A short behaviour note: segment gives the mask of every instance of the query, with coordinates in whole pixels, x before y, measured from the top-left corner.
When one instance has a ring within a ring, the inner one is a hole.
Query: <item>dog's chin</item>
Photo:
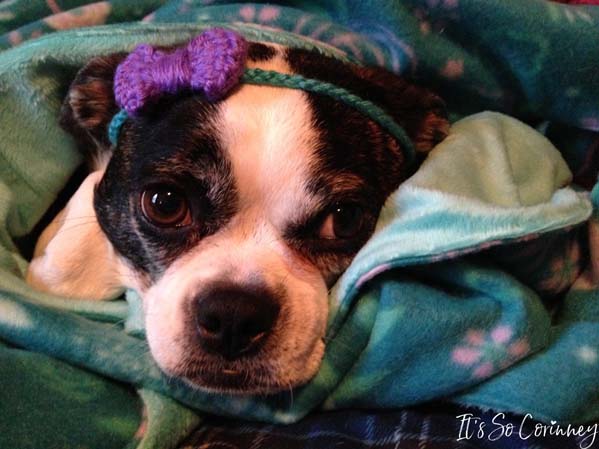
[[[209,357],[188,358],[182,361],[174,368],[160,367],[169,375],[180,379],[189,386],[211,393],[220,393],[236,395],[268,395],[290,390],[308,383],[317,373],[324,355],[325,343],[319,339],[310,355],[306,360],[297,360],[289,366],[281,367],[282,363],[272,359],[256,360],[251,359],[234,361],[213,360]]]
[[[292,385],[279,383],[273,377],[272,373],[268,370],[238,371],[224,368],[220,370],[193,369],[179,377],[189,386],[211,393],[217,393],[235,395],[265,395],[274,394],[292,388]]]

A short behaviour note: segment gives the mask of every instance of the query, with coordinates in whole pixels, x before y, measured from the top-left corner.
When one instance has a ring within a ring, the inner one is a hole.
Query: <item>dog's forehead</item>
[[[300,90],[245,84],[221,104],[216,122],[222,148],[230,161],[238,192],[240,204],[267,211],[274,225],[282,226],[290,219],[313,206],[314,199],[307,189],[312,173],[315,152],[319,144],[319,137],[313,123],[313,115],[306,93]],[[290,70],[282,56],[276,56],[258,64],[261,68],[290,74]]]

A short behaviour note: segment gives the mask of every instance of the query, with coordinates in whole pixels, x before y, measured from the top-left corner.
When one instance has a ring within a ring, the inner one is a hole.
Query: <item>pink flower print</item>
[[[517,359],[524,357],[530,350],[529,345],[526,340],[522,339],[513,343],[509,346],[508,350],[510,354]]]
[[[254,19],[255,15],[256,12],[254,7],[250,5],[246,5],[248,6],[244,6],[239,10],[239,14],[242,19],[247,22],[251,21]]]
[[[276,7],[268,6],[266,6],[260,11],[259,16],[259,20],[262,22],[269,22],[278,19],[280,15],[280,9]]]
[[[44,22],[55,30],[61,30],[103,24],[105,23],[112,9],[111,4],[107,1],[101,1],[77,8],[70,11],[62,12],[45,18]]]
[[[500,344],[504,344],[509,341],[512,335],[512,331],[510,327],[506,326],[497,326],[491,333],[491,337],[493,341]]]
[[[489,332],[477,329],[469,329],[464,336],[462,343],[454,348],[451,355],[452,360],[455,364],[471,368],[473,377],[477,379],[487,378],[497,371],[504,369],[523,357],[529,352],[530,348],[526,338],[513,339],[513,329],[507,325],[498,325]]]
[[[462,365],[472,365],[476,363],[482,357],[482,352],[478,349],[467,347],[457,347],[454,351],[452,357],[455,362]]]
[[[483,331],[477,330],[469,330],[466,335],[466,341],[472,346],[481,346],[484,342],[485,336]]]
[[[463,75],[464,71],[464,60],[454,59],[456,60],[448,60],[445,65],[441,70],[441,75],[449,79],[455,79],[459,78]]]
[[[9,42],[10,42],[12,46],[15,46],[21,43],[23,38],[22,37],[21,33],[18,31],[11,31],[8,35]]]
[[[490,362],[485,362],[476,367],[473,373],[473,376],[480,379],[489,377],[493,372],[494,371],[494,367],[492,363]]]

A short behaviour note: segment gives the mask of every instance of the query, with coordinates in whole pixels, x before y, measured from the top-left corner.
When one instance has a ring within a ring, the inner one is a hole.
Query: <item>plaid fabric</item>
[[[492,411],[486,412],[476,409],[460,408],[446,404],[435,404],[405,410],[381,412],[355,410],[328,412],[313,414],[297,423],[289,425],[273,425],[243,422],[213,418],[207,419],[181,449],[329,449],[520,449],[580,449],[580,439],[553,436],[539,437],[532,436],[524,441],[517,434],[524,417],[516,415],[508,415],[504,418],[496,418],[496,422],[506,425],[511,422],[515,428],[514,435],[490,441],[490,433],[500,427],[492,422],[497,413]],[[480,417],[485,426],[486,437],[458,441],[461,421],[455,417],[468,412]],[[527,436],[533,433],[536,421],[526,420],[522,434]]]

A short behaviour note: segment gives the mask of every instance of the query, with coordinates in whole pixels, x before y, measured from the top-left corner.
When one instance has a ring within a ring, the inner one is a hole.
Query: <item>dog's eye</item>
[[[356,236],[362,230],[364,222],[364,217],[363,210],[358,205],[350,204],[336,204],[331,210],[322,223],[319,232],[319,237],[325,239],[348,239]]]
[[[187,200],[185,196],[180,190],[175,187],[167,185],[158,185],[147,188],[142,194],[141,201],[142,212],[149,221],[158,226],[163,227],[178,227],[191,224],[191,216]]]

